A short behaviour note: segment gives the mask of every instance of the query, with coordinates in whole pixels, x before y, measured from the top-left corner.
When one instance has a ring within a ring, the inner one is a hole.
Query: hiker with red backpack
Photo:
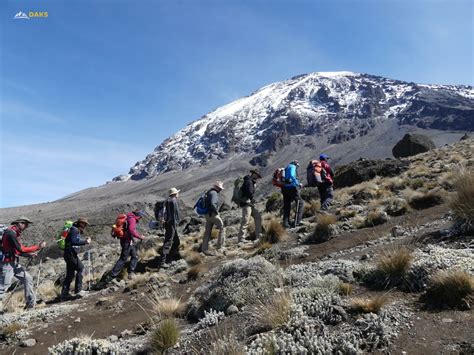
[[[81,237],[89,223],[86,218],[81,217],[75,222],[72,225],[68,230],[64,245],[64,259],[66,263],[66,276],[63,283],[60,297],[61,301],[65,301],[73,299],[73,297],[69,292],[71,283],[75,275],[75,289],[74,289],[76,297],[82,297],[87,293],[82,290],[82,285],[84,266],[77,253],[80,247],[91,243],[91,238],[83,239]]]
[[[132,279],[138,260],[138,256],[136,244],[138,240],[143,240],[144,238],[137,232],[136,227],[141,218],[145,216],[145,212],[141,210],[135,210],[126,214],[126,219],[124,224],[122,233],[117,233],[117,235],[120,240],[121,250],[121,254],[110,274],[107,276],[106,281],[108,282],[117,277],[120,273],[130,257],[130,263],[128,267],[128,279]]]
[[[163,221],[165,228],[165,237],[159,261],[158,267],[163,268],[167,268],[172,258],[175,258],[179,253],[180,240],[177,231],[177,227],[180,221],[180,213],[178,203],[178,197],[180,190],[173,187],[169,191],[169,196],[164,205],[164,210],[162,214]]]
[[[321,210],[327,210],[334,198],[333,191],[334,172],[327,161],[330,157],[326,154],[320,154],[320,157],[319,157],[323,174],[322,173],[323,180],[322,178],[322,183],[318,185],[318,189],[320,196],[321,206]]]
[[[290,228],[290,220],[291,204],[294,200],[296,203],[296,213],[294,225],[295,227],[300,225],[303,217],[304,209],[304,202],[301,196],[300,190],[302,187],[302,185],[298,179],[297,174],[297,169],[299,166],[299,160],[294,160],[285,168],[284,175],[284,184],[281,189],[283,197],[283,228]]]
[[[257,180],[262,178],[261,174],[258,170],[254,169],[250,170],[250,174],[245,176],[242,185],[240,189],[240,198],[239,205],[242,210],[242,214],[240,227],[238,237],[238,243],[241,243],[245,240],[248,227],[250,220],[250,216],[254,217],[255,227],[255,235],[257,239],[259,239],[262,231],[261,216],[259,212],[256,208],[254,198],[255,191],[255,187]]]
[[[2,236],[2,252],[3,256],[0,262],[0,303],[5,298],[5,294],[10,286],[14,277],[20,281],[24,285],[25,309],[30,309],[35,307],[36,303],[36,297],[33,288],[33,280],[31,276],[21,264],[19,258],[20,256],[32,258],[36,256],[38,251],[46,246],[45,242],[28,247],[23,245],[20,240],[22,232],[27,229],[29,225],[34,222],[25,217],[20,217],[12,222],[10,227],[5,230]]]

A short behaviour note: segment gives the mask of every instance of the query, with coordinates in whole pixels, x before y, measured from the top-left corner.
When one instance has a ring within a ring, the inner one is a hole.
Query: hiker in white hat
[[[225,242],[225,231],[224,224],[219,214],[219,210],[222,204],[222,200],[220,198],[220,192],[224,190],[224,184],[220,181],[216,181],[211,189],[207,193],[207,205],[210,211],[205,215],[206,223],[205,231],[201,248],[201,252],[209,256],[215,255],[208,250],[208,246],[213,226],[215,225],[219,231],[219,234],[217,244],[217,250],[224,246]]]
[[[179,236],[177,232],[177,227],[180,221],[180,213],[178,203],[178,196],[180,191],[174,187],[169,190],[169,196],[165,202],[164,224],[165,226],[165,237],[159,261],[159,267],[164,268],[168,267],[169,263],[179,255],[179,249],[180,243]]]

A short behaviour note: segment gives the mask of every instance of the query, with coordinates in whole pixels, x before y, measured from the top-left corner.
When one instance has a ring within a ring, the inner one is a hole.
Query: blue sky
[[[115,176],[127,172],[135,162],[142,159],[166,138],[187,124],[214,109],[270,83],[308,72],[346,70],[380,75],[392,78],[423,83],[456,84],[473,84],[473,2],[465,0],[429,1],[354,0],[350,1],[252,0],[177,0],[155,1],[110,0],[40,1],[2,0],[0,5],[0,88],[1,141],[0,207],[5,207],[51,201],[84,188],[101,185]],[[17,11],[48,11],[48,18],[25,20],[12,20]]]

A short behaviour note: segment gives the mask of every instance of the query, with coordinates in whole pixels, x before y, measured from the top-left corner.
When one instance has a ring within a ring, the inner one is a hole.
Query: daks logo
[[[28,16],[26,13],[20,11],[15,15],[13,19],[22,19],[41,18],[47,18],[48,16],[48,12],[42,12],[32,11],[28,12]]]
[[[25,13],[20,11],[21,12],[19,12],[15,15],[13,19],[30,19]]]

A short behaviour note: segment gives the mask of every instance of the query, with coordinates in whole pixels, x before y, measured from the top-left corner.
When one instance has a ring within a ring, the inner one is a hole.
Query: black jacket
[[[80,246],[87,245],[86,240],[81,238],[81,235],[79,229],[75,226],[73,225],[69,230],[68,234],[65,240],[65,252],[68,251],[68,252],[72,251],[76,254]]]
[[[218,215],[219,210],[222,204],[219,194],[215,189],[212,189],[208,191],[207,196],[207,205],[209,209],[209,215]]]
[[[244,179],[243,183],[241,187],[241,193],[243,198],[249,200],[245,202],[241,202],[240,205],[242,207],[246,206],[251,205],[254,198],[256,181],[252,179],[251,179],[250,175],[248,175],[244,177]]]

